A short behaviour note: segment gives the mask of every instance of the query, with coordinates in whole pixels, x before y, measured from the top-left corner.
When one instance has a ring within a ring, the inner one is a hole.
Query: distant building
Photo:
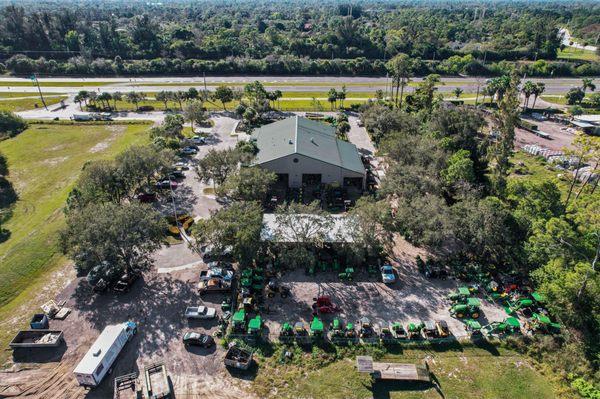
[[[300,187],[304,184],[316,184],[320,183],[331,184],[337,183],[343,186],[353,185],[361,188],[365,188],[366,172],[355,145],[336,138],[335,128],[329,125],[313,121],[306,118],[295,116],[261,127],[252,134],[259,150],[254,164],[277,173],[279,181],[284,181],[290,187]]]

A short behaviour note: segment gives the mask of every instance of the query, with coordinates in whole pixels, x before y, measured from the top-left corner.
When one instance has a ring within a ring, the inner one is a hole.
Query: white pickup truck
[[[185,317],[189,319],[213,319],[216,315],[216,309],[214,308],[203,306],[194,306],[190,307],[187,307],[185,311]]]

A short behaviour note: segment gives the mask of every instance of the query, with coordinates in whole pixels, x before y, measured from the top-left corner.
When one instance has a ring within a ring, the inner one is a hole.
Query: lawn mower
[[[233,314],[232,321],[232,329],[233,333],[242,334],[246,333],[246,312],[244,309],[240,309]]]
[[[310,343],[310,337],[307,330],[306,331],[305,324],[302,322],[297,322],[294,326],[294,336],[298,344],[306,344]]]
[[[344,328],[343,323],[340,319],[336,318],[335,318],[330,325],[329,329],[330,331],[330,337],[334,339],[337,338],[343,338],[344,336]]]
[[[279,335],[279,341],[283,343],[288,343],[294,340],[294,330],[290,324],[286,322],[282,325]]]
[[[338,274],[338,277],[341,279],[339,280],[349,281],[347,282],[353,281],[354,269],[350,267],[347,267],[344,272]]]
[[[434,321],[429,320],[425,322],[421,331],[423,338],[428,339],[438,338],[437,331],[437,329]]]
[[[421,331],[425,325],[421,322],[415,323],[412,322],[408,324],[406,329],[407,333],[407,338],[410,339],[420,339],[421,337]]]
[[[389,325],[381,325],[379,329],[379,333],[380,343],[386,344],[384,343],[389,342],[394,341],[394,337],[392,333],[391,329]]]
[[[541,314],[537,313],[533,313],[531,318],[526,322],[525,327],[528,331],[535,332],[550,334],[556,334],[560,333],[561,327],[559,323],[552,322],[548,316]]]
[[[468,298],[466,303],[459,303],[455,304],[450,308],[450,312],[451,316],[461,319],[467,317],[475,319],[479,318],[480,314],[480,301],[476,298]]]
[[[322,321],[317,317],[314,317],[311,323],[310,328],[310,336],[316,339],[318,339],[323,338],[324,334],[324,325]]]
[[[269,281],[265,288],[266,296],[269,298],[274,298],[277,293],[279,293],[282,299],[283,298],[287,298],[291,293],[290,289],[287,286],[277,285],[273,280]]]
[[[357,336],[355,328],[353,323],[347,323],[344,330],[344,334],[345,338],[350,339],[355,339]]]
[[[338,306],[332,303],[330,296],[321,296],[317,298],[313,298],[314,302],[312,306],[313,311],[318,312],[316,313],[321,314],[334,313],[340,310]]]
[[[361,338],[370,338],[374,337],[375,333],[375,332],[372,325],[370,321],[367,317],[364,317],[359,320],[360,329],[359,334],[360,339]]]
[[[468,333],[470,337],[474,337],[481,336],[482,334],[482,330],[481,332],[482,327],[480,323],[478,321],[471,319],[466,319],[465,322],[465,329]]]
[[[392,335],[395,339],[406,339],[407,335],[406,331],[400,322],[392,322],[394,323],[390,323],[390,328]]]
[[[488,335],[503,335],[514,334],[520,332],[520,323],[518,319],[514,317],[510,317],[501,322],[493,322],[481,328],[482,332]]]
[[[257,315],[249,321],[248,325],[248,329],[247,331],[249,335],[257,336],[261,336],[263,324],[260,315]]]

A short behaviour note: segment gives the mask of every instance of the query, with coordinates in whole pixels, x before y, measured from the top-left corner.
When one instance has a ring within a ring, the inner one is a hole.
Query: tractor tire
[[[475,319],[479,318],[479,316],[480,316],[478,312],[474,312],[476,313],[472,313],[471,316],[474,320]]]
[[[268,298],[272,298],[276,295],[272,292],[269,292],[267,295]]]
[[[457,312],[456,317],[460,319],[464,318],[464,314],[462,313],[458,313]]]

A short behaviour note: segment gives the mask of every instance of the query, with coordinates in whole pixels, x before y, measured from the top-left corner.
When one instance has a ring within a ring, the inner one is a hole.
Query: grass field
[[[41,80],[38,84],[42,87],[80,87],[78,86],[87,87],[99,87],[116,83],[117,82],[101,81],[96,82],[90,81],[91,82],[81,81],[45,81]],[[0,81],[0,86],[5,87],[35,87],[35,85],[32,81],[28,80],[4,81]]]
[[[308,398],[357,399],[376,398],[404,399],[413,398],[485,398],[502,399],[555,398],[554,383],[535,369],[530,361],[524,357],[511,351],[491,346],[478,348],[472,345],[464,346],[456,345],[456,347],[431,349],[396,349],[386,354],[378,361],[421,364],[426,360],[436,384],[374,381],[368,376],[357,372],[355,362],[347,359],[330,362],[331,353],[313,348],[312,353],[304,353],[295,349],[292,363],[281,365],[279,349],[275,351],[274,355],[260,363],[258,373],[253,384],[254,391],[259,397]]]
[[[44,107],[40,99],[36,97],[24,99],[6,100],[0,100],[0,110],[16,112],[30,110],[35,108],[36,104],[40,107]],[[48,107],[57,104],[62,100],[66,99],[68,96],[53,96],[49,97],[45,97],[45,101]]]
[[[576,48],[572,47],[567,47],[563,50],[559,50],[557,55],[557,59],[572,60],[598,61],[600,58],[595,52]]]
[[[60,254],[57,244],[57,233],[64,224],[63,207],[68,194],[84,163],[90,160],[111,157],[133,144],[146,141],[148,125],[142,123],[133,125],[69,125],[35,124],[17,137],[0,142],[0,152],[7,157],[10,170],[9,178],[18,194],[19,198],[14,207],[13,216],[2,226],[10,231],[10,237],[0,245],[0,321],[4,326],[0,331],[0,348],[4,349],[12,329],[6,321],[16,316],[15,310],[37,296],[43,286],[49,283],[41,278],[65,263],[65,258]]]
[[[0,99],[11,98],[26,97],[39,98],[38,94],[34,92],[0,92]],[[51,96],[58,95],[68,95],[65,93],[52,93]]]

